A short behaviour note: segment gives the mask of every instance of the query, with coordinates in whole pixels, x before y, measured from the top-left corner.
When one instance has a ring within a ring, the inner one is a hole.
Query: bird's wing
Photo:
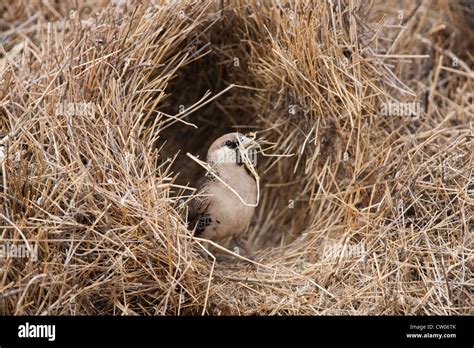
[[[210,224],[212,220],[207,211],[210,201],[208,186],[212,180],[210,177],[202,177],[198,183],[198,191],[197,196],[193,198],[189,206],[188,211],[188,227],[191,231],[196,227],[195,233],[199,235],[203,233],[206,227]]]

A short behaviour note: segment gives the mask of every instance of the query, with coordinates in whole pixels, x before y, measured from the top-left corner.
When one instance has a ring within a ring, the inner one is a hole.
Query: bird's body
[[[207,159],[214,173],[207,173],[198,187],[197,194],[190,205],[188,219],[190,228],[200,237],[214,241],[219,242],[230,237],[237,237],[248,229],[254,212],[257,199],[257,188],[255,180],[247,171],[244,163],[238,161],[239,144],[248,143],[252,140],[237,133],[229,133],[217,139],[209,149]],[[216,178],[217,175],[223,182]]]

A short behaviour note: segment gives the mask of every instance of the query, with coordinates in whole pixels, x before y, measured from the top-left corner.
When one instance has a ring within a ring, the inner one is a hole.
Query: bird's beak
[[[252,167],[256,167],[257,153],[260,148],[258,143],[255,139],[243,135],[239,135],[239,146],[238,155],[240,160],[236,161],[241,164],[245,163],[248,167],[248,161]]]
[[[251,147],[258,145],[258,143],[253,139],[243,135],[239,135],[239,142],[244,148]]]

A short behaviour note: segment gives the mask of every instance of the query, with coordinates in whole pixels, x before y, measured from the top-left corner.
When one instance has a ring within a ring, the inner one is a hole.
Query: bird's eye
[[[225,142],[225,146],[230,147],[228,148],[235,149],[237,146],[237,142],[233,142],[233,141],[228,140]]]

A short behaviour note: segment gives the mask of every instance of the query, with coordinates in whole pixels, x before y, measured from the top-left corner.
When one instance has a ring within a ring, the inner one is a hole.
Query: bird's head
[[[220,137],[213,142],[208,151],[207,158],[208,163],[212,166],[228,165],[233,166],[240,166],[245,163],[244,156],[250,161],[252,165],[256,166],[257,148],[258,144],[255,140],[236,132],[226,134]]]

